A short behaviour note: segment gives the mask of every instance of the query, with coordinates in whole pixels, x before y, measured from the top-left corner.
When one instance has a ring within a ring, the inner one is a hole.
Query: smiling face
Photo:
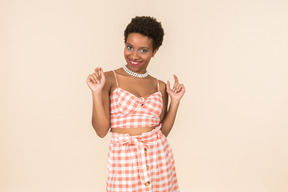
[[[135,72],[141,73],[145,73],[148,65],[151,58],[152,57],[156,54],[157,50],[153,50],[153,40],[150,38],[139,33],[130,33],[127,38],[127,40],[125,44],[124,55],[127,65],[127,67],[131,70]]]

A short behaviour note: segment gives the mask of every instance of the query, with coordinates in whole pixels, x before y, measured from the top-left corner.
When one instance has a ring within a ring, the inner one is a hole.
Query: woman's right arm
[[[96,68],[94,73],[88,76],[86,81],[88,85],[92,92],[93,105],[92,116],[92,125],[98,136],[102,138],[105,137],[109,130],[110,126],[109,102],[109,93],[110,87],[109,83],[107,83],[104,73],[100,67]]]

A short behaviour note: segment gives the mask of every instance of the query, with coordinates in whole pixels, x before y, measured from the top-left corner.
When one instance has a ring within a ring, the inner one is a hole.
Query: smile
[[[130,64],[135,66],[139,65],[142,61],[133,61],[129,59],[130,63]]]

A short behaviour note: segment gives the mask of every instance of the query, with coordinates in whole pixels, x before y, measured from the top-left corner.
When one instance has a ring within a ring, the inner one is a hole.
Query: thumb
[[[101,81],[105,80],[105,76],[103,71],[101,67],[100,70],[100,74],[101,80],[100,78]]]

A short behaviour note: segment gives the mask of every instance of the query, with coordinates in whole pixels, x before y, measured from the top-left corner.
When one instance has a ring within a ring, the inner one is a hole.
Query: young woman
[[[92,92],[93,100],[92,124],[98,136],[102,138],[107,134],[110,128],[112,138],[109,148],[107,173],[108,177],[107,182],[107,192],[138,192],[143,191],[156,192],[178,192],[179,189],[176,176],[175,165],[172,151],[167,139],[167,137],[172,128],[181,99],[185,92],[184,85],[179,83],[177,76],[174,74],[174,85],[172,88],[167,80],[167,85],[163,82],[149,75],[147,68],[152,57],[154,57],[163,41],[164,31],[160,23],[155,18],[143,16],[133,18],[126,28],[124,33],[125,41],[124,56],[127,64],[115,70],[104,73],[100,67],[96,68],[94,73],[89,75],[86,80],[88,85]],[[171,100],[167,111],[168,99],[168,94]]]

